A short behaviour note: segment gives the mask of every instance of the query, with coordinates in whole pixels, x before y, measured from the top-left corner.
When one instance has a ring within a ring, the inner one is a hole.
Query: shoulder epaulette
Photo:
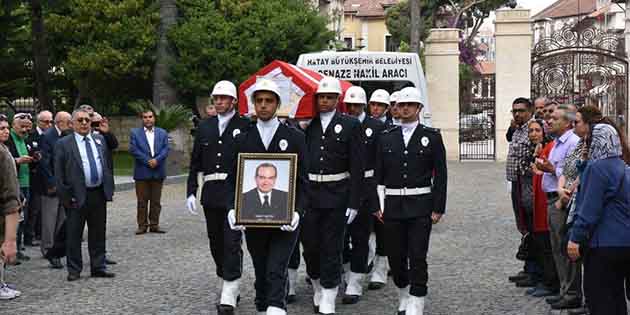
[[[423,125],[422,124],[423,129],[427,131],[436,133],[440,133],[440,129],[438,128],[434,128]]]
[[[382,132],[384,134],[386,134],[396,130],[397,129],[401,127],[397,125],[390,125],[386,127]]]

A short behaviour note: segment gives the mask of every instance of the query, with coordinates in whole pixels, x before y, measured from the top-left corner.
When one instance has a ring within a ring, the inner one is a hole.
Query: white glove
[[[227,217],[229,225],[232,230],[239,231],[243,231],[246,229],[245,226],[240,225],[236,225],[236,217],[235,210],[233,209],[231,209],[228,213]]]
[[[284,225],[279,228],[283,231],[289,232],[292,232],[296,230],[299,224],[300,217],[298,213],[299,212],[294,212],[292,220],[291,225]]]
[[[186,206],[189,212],[194,215],[198,215],[198,213],[196,210],[196,199],[195,195],[191,194],[187,199],[186,202]]]
[[[354,209],[350,208],[348,208],[346,212],[346,217],[348,218],[347,220],[347,224],[351,224],[354,220],[358,213],[358,211]]]

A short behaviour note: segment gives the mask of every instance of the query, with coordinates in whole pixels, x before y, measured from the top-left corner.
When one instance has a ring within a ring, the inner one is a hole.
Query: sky
[[[528,8],[531,10],[531,14],[534,15],[540,11],[556,1],[557,0],[518,0],[517,2],[521,7]]]

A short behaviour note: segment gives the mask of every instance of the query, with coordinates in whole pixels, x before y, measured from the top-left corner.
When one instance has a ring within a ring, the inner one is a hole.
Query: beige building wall
[[[427,45],[425,54],[426,74],[428,93],[428,97],[431,101],[432,123],[433,127],[440,128],[446,150],[447,160],[459,160],[459,126],[458,122],[459,116],[459,29],[432,29],[427,40]]]
[[[341,39],[348,38],[354,38],[354,48],[360,45],[365,46],[364,50],[371,51],[386,51],[385,42],[385,36],[389,34],[385,22],[385,18],[370,18],[370,19],[358,17],[353,15],[346,15],[344,19],[344,24]]]
[[[530,11],[526,9],[500,9],[496,11],[496,29],[495,33],[496,39],[496,119],[495,126],[496,152],[497,160],[503,161],[507,158],[508,143],[505,137],[506,132],[509,127],[512,116],[510,112],[512,101],[518,97],[524,97],[529,98],[531,91],[531,56],[532,34],[530,23]]]

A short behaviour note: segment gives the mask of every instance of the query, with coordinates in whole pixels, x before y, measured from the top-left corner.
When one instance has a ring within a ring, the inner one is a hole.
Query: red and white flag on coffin
[[[284,117],[300,119],[308,119],[316,116],[315,101],[315,95],[319,82],[324,77],[317,72],[290,64],[279,60],[275,60],[251,76],[239,86],[239,112],[244,115],[255,116],[255,111],[253,102],[251,95],[255,84],[259,78],[263,78],[270,79],[277,83],[280,89],[281,97],[281,106],[278,112],[278,117]],[[342,89],[344,93],[352,84],[346,81],[341,81]],[[345,106],[342,102],[343,94],[340,99],[339,110],[345,113]]]

